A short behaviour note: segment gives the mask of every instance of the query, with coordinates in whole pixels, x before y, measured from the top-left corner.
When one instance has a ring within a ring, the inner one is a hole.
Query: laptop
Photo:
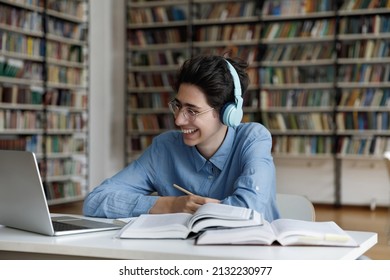
[[[34,153],[26,151],[0,150],[0,225],[37,233],[50,236],[56,236],[119,229],[120,226],[112,223],[97,221],[84,217],[80,217],[68,215],[60,215],[51,217],[38,167],[37,161]]]

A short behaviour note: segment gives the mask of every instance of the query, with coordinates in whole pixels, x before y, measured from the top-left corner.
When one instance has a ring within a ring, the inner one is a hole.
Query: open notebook
[[[80,218],[68,215],[62,216],[51,217],[46,199],[42,182],[40,175],[36,158],[33,153],[25,151],[0,150],[0,224],[5,226],[52,236],[81,233],[108,230],[118,229],[121,227],[112,223],[107,223],[85,218]]]

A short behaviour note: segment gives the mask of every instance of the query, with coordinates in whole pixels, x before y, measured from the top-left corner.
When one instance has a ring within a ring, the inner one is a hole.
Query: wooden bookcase
[[[127,157],[125,162],[129,162],[150,144],[153,137],[165,130],[174,128],[174,122],[169,113],[167,104],[173,95],[171,85],[175,72],[183,61],[190,57],[189,16],[189,6],[188,1],[161,1],[157,2],[151,1],[128,1],[127,14],[128,18],[127,33],[127,96],[126,104],[127,112],[126,127],[127,131],[126,140]]]
[[[58,204],[83,199],[87,191],[88,179],[88,25],[88,1],[75,0],[69,1],[39,0],[28,0],[22,1],[0,0],[0,148],[33,151],[38,158],[41,174],[49,204]]]
[[[173,95],[169,82],[183,59],[201,53],[228,53],[248,61],[251,84],[244,98],[244,121],[257,121],[265,125],[273,135],[273,153],[277,169],[278,192],[302,193],[317,203],[372,205],[389,205],[388,178],[382,157],[383,152],[389,148],[389,123],[390,39],[389,35],[390,5],[385,1],[316,0],[244,1],[197,0],[189,1],[134,1],[128,1],[127,49],[128,59],[127,121],[126,142],[128,164],[147,146],[155,135],[165,130],[174,128],[173,120],[166,107],[167,100]],[[356,182],[355,171],[366,179]],[[180,10],[180,17],[170,17],[176,9]],[[161,37],[166,41],[156,41]]]

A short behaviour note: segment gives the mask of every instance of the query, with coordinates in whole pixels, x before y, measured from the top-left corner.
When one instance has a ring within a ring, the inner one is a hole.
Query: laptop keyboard
[[[73,230],[84,229],[88,227],[82,226],[71,224],[56,221],[52,221],[53,227],[55,231],[66,231]]]

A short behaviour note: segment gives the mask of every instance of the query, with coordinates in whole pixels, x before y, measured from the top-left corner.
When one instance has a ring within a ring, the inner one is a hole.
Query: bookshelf
[[[259,1],[227,1],[215,0],[211,1],[197,0],[192,1],[193,9],[193,14],[191,23],[192,31],[192,55],[203,54],[225,54],[232,57],[239,57],[248,62],[249,66],[248,71],[250,78],[250,83],[247,93],[243,96],[244,114],[243,121],[250,121],[258,119],[258,108],[259,100],[258,93],[259,85],[258,66],[258,62],[261,27],[261,23],[259,20]]]
[[[389,32],[390,4],[386,1],[319,0],[315,1],[287,0],[240,1],[195,0],[191,1],[128,1],[127,50],[128,55],[127,126],[126,135],[127,163],[143,150],[157,133],[174,127],[173,123],[162,125],[164,117],[170,117],[165,104],[156,102],[173,94],[167,84],[149,83],[153,80],[170,81],[170,74],[180,65],[181,60],[170,63],[153,62],[151,58],[144,60],[145,56],[178,48],[186,52],[181,59],[201,53],[215,53],[241,57],[248,61],[251,84],[244,98],[244,121],[255,121],[263,123],[273,134],[273,153],[277,169],[278,191],[303,194],[316,203],[371,205],[388,205],[388,179],[382,156],[388,146],[390,122],[388,104],[390,88],[389,83],[390,69]],[[131,19],[130,13],[142,14],[136,10],[160,8],[167,12],[171,4],[182,8],[186,16],[178,20],[162,21],[156,16],[145,16],[146,21]],[[150,35],[139,38],[140,34],[151,34],[157,30],[168,37],[171,29],[186,31],[186,35],[175,41],[156,42],[141,39],[154,37]]]
[[[314,201],[324,203],[335,203],[335,191],[336,181],[334,152],[335,134],[335,128],[333,120],[336,91],[335,85],[336,53],[335,47],[336,25],[336,14],[335,1],[278,1],[279,5],[274,1],[264,1],[261,20],[263,25],[261,47],[263,51],[259,71],[261,83],[260,88],[260,100],[261,122],[270,130],[273,137],[273,153],[278,174],[277,178],[279,187],[288,192],[304,194]]]
[[[88,2],[79,0],[63,1],[45,0],[6,1],[0,0],[0,144],[0,149],[10,149],[27,150],[36,153],[47,198],[49,204],[59,204],[83,199],[87,191],[88,173],[88,45]]]
[[[127,1],[127,83],[126,106],[126,163],[131,162],[143,150],[150,144],[153,137],[167,129],[173,129],[175,125],[168,109],[168,103],[174,94],[171,87],[175,72],[183,61],[190,57],[190,8],[188,0],[176,0],[174,1]]]
[[[389,125],[388,120],[390,111],[388,106],[390,89],[390,67],[388,66],[390,55],[388,50],[390,41],[389,30],[390,13],[388,1],[367,1],[353,4],[351,0],[342,4],[337,13],[340,21],[337,39],[339,43],[338,56],[338,69],[339,73],[337,83],[340,96],[336,106],[337,138],[338,143],[336,154],[340,162],[341,178],[341,204],[370,204],[373,208],[376,204],[383,205],[389,205],[388,188],[388,179],[382,153],[390,148],[389,141]],[[376,178],[373,183],[371,178]]]

